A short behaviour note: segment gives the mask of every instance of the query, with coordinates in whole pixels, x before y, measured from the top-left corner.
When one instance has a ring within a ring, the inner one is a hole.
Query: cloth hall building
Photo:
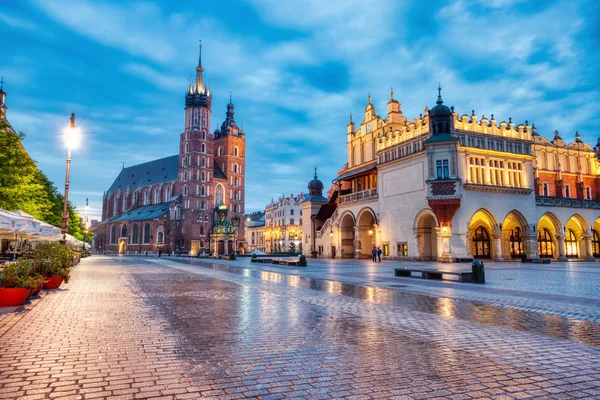
[[[600,139],[595,149],[583,142],[578,133],[570,144],[556,131],[550,141],[541,136],[533,124],[515,124],[511,120],[499,122],[493,116],[460,115],[444,104],[440,90],[434,107],[415,119],[409,120],[403,115],[400,104],[391,93],[385,118],[380,117],[369,99],[360,123],[355,124],[351,115],[347,130],[347,162],[336,178],[328,200],[322,197],[303,202],[303,245],[324,257],[347,258],[370,258],[372,246],[380,246],[386,258],[450,261],[466,258],[489,258],[497,260],[520,258],[524,253],[528,258],[591,259],[600,257]],[[309,185],[310,194],[321,196],[323,184],[315,178]]]
[[[211,90],[204,82],[200,47],[200,54],[195,80],[191,82],[185,94],[184,130],[179,136],[179,154],[122,169],[112,185],[103,196],[102,221],[96,229],[95,251],[104,252],[135,253],[148,251],[179,252],[193,255],[201,252],[219,254],[244,251],[244,204],[246,141],[244,131],[238,127],[234,119],[234,106],[230,100],[227,108],[225,121],[214,132],[210,131],[212,96]]]

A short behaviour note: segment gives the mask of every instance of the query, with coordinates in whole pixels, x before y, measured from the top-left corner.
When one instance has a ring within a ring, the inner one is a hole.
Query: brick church
[[[212,95],[209,86],[203,80],[203,71],[200,46],[200,54],[195,80],[190,82],[185,95],[185,118],[184,131],[180,134],[178,154],[122,169],[103,197],[102,221],[96,230],[95,248],[97,252],[120,253],[131,253],[163,251],[194,255],[201,253],[225,254],[244,251],[244,234],[243,230],[246,141],[244,131],[238,127],[234,119],[234,106],[230,100],[227,106],[226,117],[220,128],[210,131]]]

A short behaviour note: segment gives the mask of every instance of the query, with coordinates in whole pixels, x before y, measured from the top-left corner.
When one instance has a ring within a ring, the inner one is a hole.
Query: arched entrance
[[[121,240],[119,244],[119,254],[126,254],[127,248],[125,240]]]
[[[227,254],[229,254],[233,252],[234,250],[234,244],[232,240],[229,240],[228,243],[228,250]]]
[[[559,232],[561,232],[561,224],[557,217],[551,213],[545,213],[540,219],[538,223],[538,233],[537,237],[538,245],[538,254],[540,258],[557,258],[561,257],[558,238]]]
[[[376,244],[376,234],[375,229],[376,219],[374,213],[369,207],[360,211],[357,219],[358,231],[358,244],[359,258],[372,258],[372,249]]]
[[[511,258],[520,258],[525,252],[525,243],[524,236],[528,230],[526,221],[524,217],[520,212],[513,209],[505,218],[502,224],[502,254]]]
[[[354,258],[355,254],[355,248],[354,239],[355,235],[354,231],[355,227],[355,218],[351,212],[346,212],[348,213],[342,215],[340,224],[341,246],[341,258]]]
[[[480,226],[475,229],[472,239],[473,247],[473,258],[491,258],[491,242],[489,234],[487,230],[482,226]]]
[[[552,236],[550,232],[546,227],[538,231],[538,253],[540,258],[552,258],[554,255],[554,242]]]
[[[593,258],[593,235],[587,222],[581,215],[575,213],[568,221],[565,227],[565,253],[567,258]]]
[[[438,254],[438,236],[436,230],[438,223],[434,214],[430,211],[424,210],[417,216],[416,227],[418,260],[426,261],[437,260]]]
[[[600,218],[599,218],[594,221],[592,232],[592,253],[593,257],[600,257]]]
[[[470,251],[471,256],[475,258],[493,258],[497,260],[502,260],[501,237],[499,227],[495,218],[487,209],[480,209],[471,218],[469,231],[471,244]]]
[[[225,242],[223,240],[219,240],[217,243],[217,254],[224,254],[225,250]]]

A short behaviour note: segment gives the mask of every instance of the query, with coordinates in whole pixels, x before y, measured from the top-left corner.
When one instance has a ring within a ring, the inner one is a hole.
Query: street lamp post
[[[77,136],[75,121],[75,115],[76,114],[72,113],[70,119],[70,124],[65,132],[65,136],[68,152],[66,162],[66,172],[65,189],[63,207],[62,223],[61,226],[62,240],[60,240],[60,244],[66,244],[66,235],[68,231],[68,197],[71,157],[71,152],[72,148],[76,146],[76,134]]]
[[[83,243],[84,249],[83,249],[85,252],[85,245],[87,237],[88,227],[88,217],[89,203],[88,198],[86,198],[85,211],[84,231],[84,245]]]

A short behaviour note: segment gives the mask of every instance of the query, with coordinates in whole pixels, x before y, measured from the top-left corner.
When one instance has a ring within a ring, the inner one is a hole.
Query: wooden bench
[[[269,258],[251,258],[251,262],[262,263],[272,263],[273,259]]]
[[[273,259],[272,262],[272,264],[280,265],[295,266],[299,266],[300,262],[300,260],[298,259]]]
[[[551,260],[549,259],[537,258],[539,259],[529,259],[525,262],[527,262],[542,264],[550,264],[551,262]]]
[[[395,276],[427,279],[434,280],[443,280],[456,281],[451,279],[444,279],[444,275],[454,275],[458,277],[458,282],[472,282],[472,272],[464,272],[446,271],[434,270],[414,269],[394,268]],[[420,275],[412,275],[413,272],[422,274]]]

